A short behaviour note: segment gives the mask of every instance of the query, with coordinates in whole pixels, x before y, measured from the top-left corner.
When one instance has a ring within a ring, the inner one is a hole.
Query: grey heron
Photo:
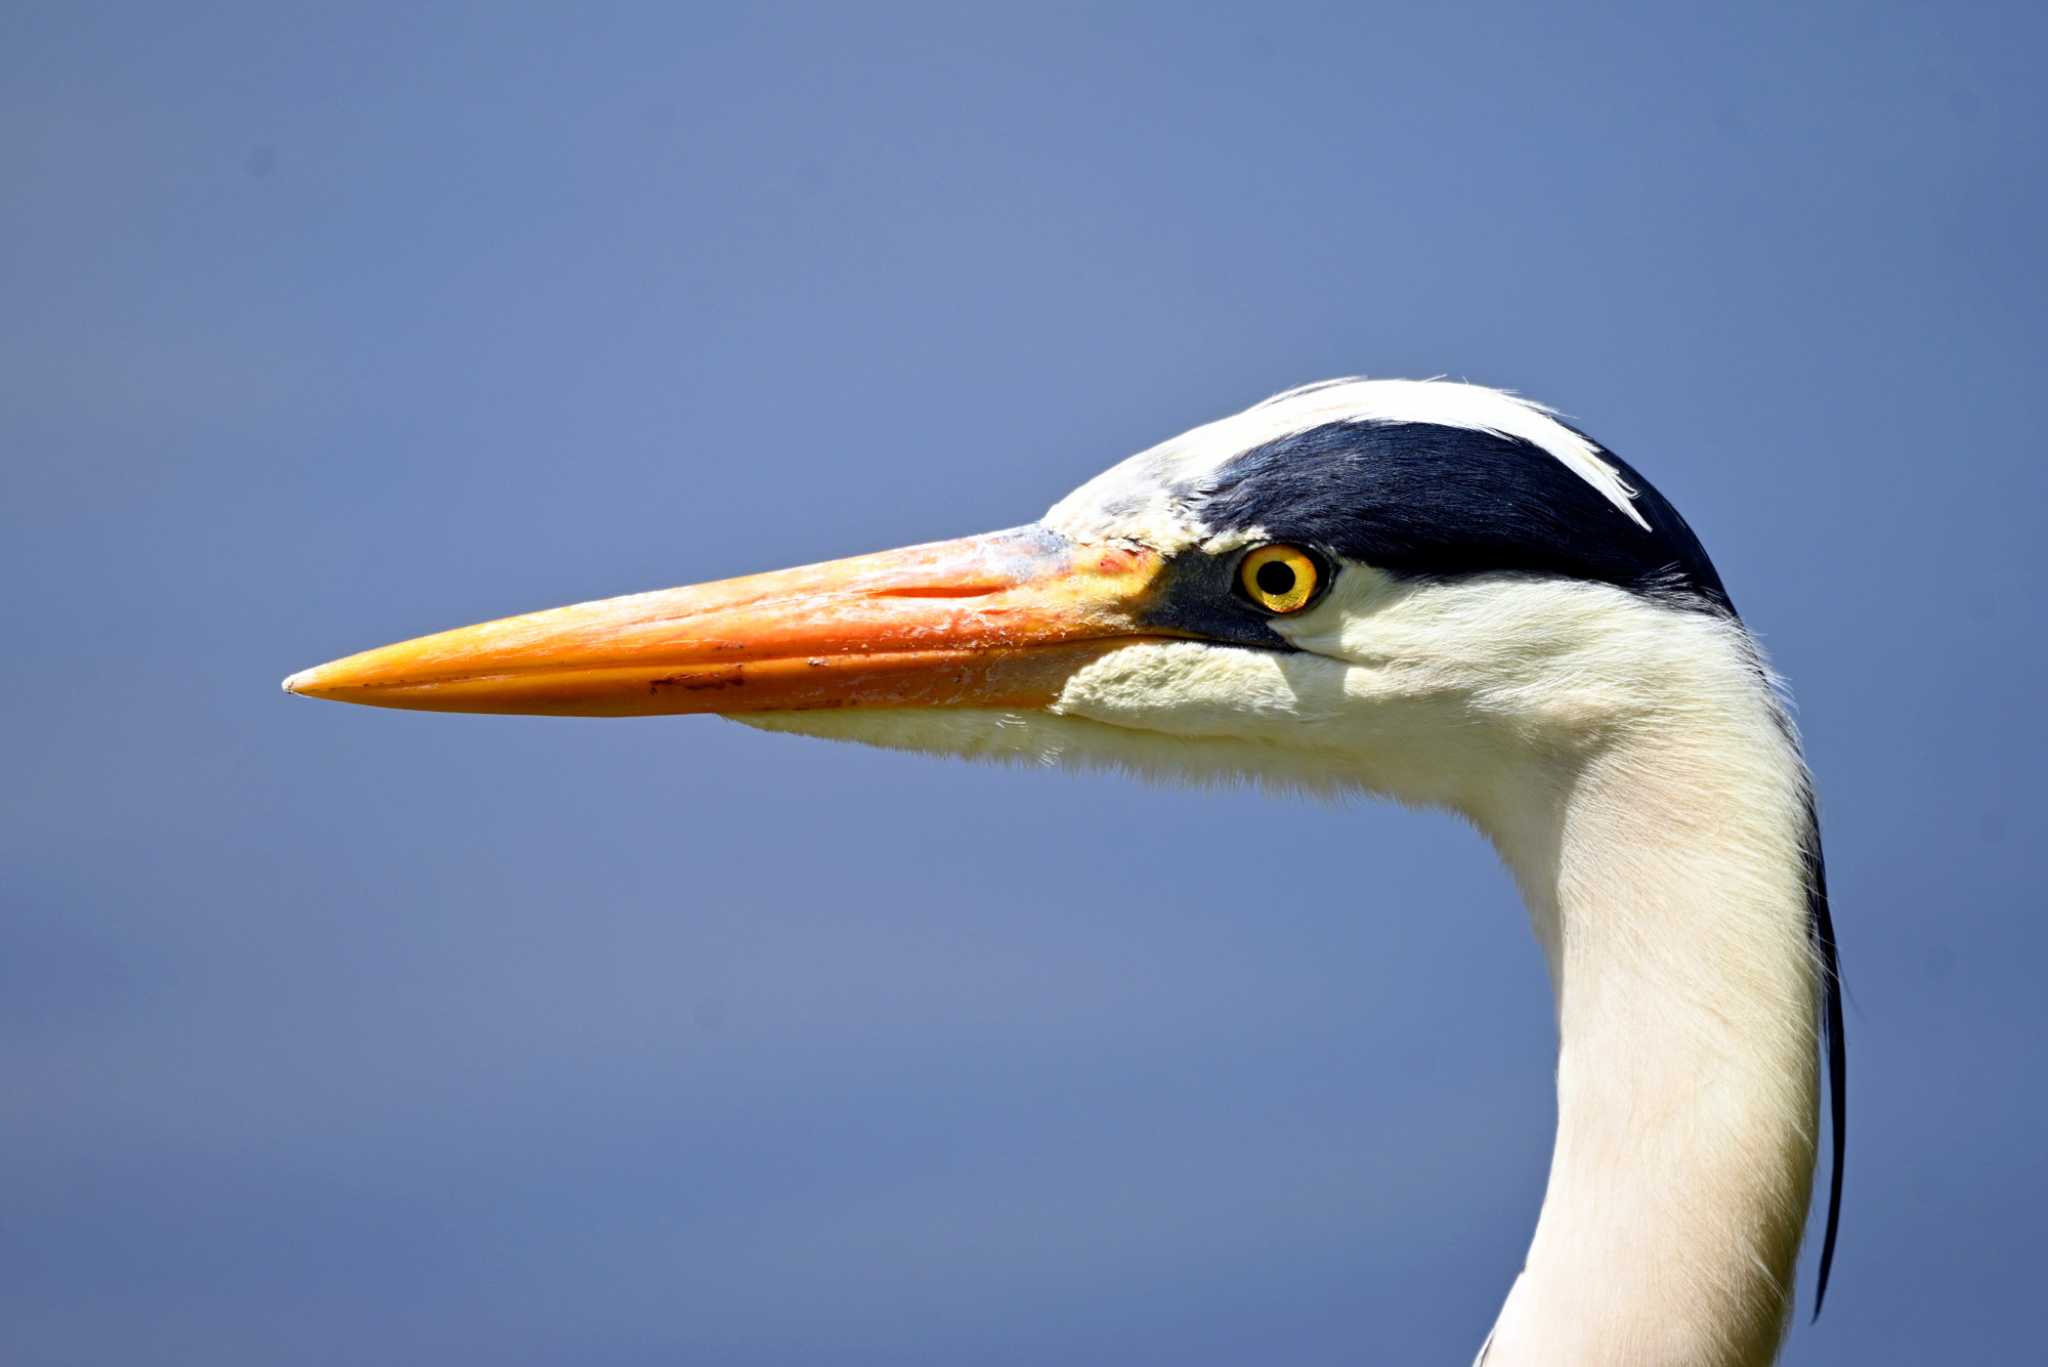
[[[1557,1125],[1550,1175],[1531,1246],[1480,1356],[1491,1367],[1604,1363],[1698,1367],[1771,1362],[1783,1338],[1818,1154],[1824,1056],[1833,1150],[1815,1313],[1825,1296],[1840,1215],[1846,1089],[1838,964],[1810,779],[1781,689],[1700,543],[1678,512],[1628,464],[1541,405],[1469,383],[1348,380],[1307,385],[1194,429],[1111,467],[1026,527],[801,568],[536,612],[367,651],[290,677],[293,693],[399,708],[575,715],[722,714],[760,727],[949,754],[1126,767],[1165,777],[1253,776],[1282,786],[1367,792],[1462,813],[1489,837],[1516,880],[1547,960],[1557,1005]]]

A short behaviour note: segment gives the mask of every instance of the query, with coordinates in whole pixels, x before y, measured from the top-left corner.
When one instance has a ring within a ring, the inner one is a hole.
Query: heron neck
[[[1625,1363],[1637,1367],[1721,1367],[1772,1362],[1789,1318],[1794,1267],[1814,1169],[1817,1101],[1816,984],[1806,921],[1803,770],[1760,688],[1754,712],[1647,729],[1568,762],[1547,763],[1487,824],[1520,883],[1551,970],[1558,1016],[1557,1135],[1546,1196],[1529,1254],[1483,1357],[1488,1367]]]

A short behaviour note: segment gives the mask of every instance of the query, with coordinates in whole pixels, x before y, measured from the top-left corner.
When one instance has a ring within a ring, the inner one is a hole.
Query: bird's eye
[[[1273,614],[1286,614],[1299,611],[1315,597],[1320,584],[1321,572],[1316,558],[1299,547],[1283,544],[1270,544],[1252,550],[1240,563],[1238,575],[1241,589],[1255,604]]]

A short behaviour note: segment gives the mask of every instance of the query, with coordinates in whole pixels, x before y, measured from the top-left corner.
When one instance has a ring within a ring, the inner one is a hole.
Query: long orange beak
[[[367,651],[293,675],[283,685],[291,693],[380,706],[438,711],[603,716],[909,706],[1034,707],[1051,703],[1074,670],[1134,639],[1169,634],[1142,624],[1163,563],[1153,551],[1077,545],[1044,528],[1030,527],[696,586],[638,594],[488,622]]]

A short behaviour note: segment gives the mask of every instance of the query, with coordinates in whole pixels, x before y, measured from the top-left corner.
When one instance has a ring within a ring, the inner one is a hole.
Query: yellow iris
[[[1316,560],[1299,547],[1283,544],[1270,544],[1251,551],[1239,565],[1240,586],[1255,604],[1274,614],[1292,613],[1304,607],[1317,592],[1320,574]]]

